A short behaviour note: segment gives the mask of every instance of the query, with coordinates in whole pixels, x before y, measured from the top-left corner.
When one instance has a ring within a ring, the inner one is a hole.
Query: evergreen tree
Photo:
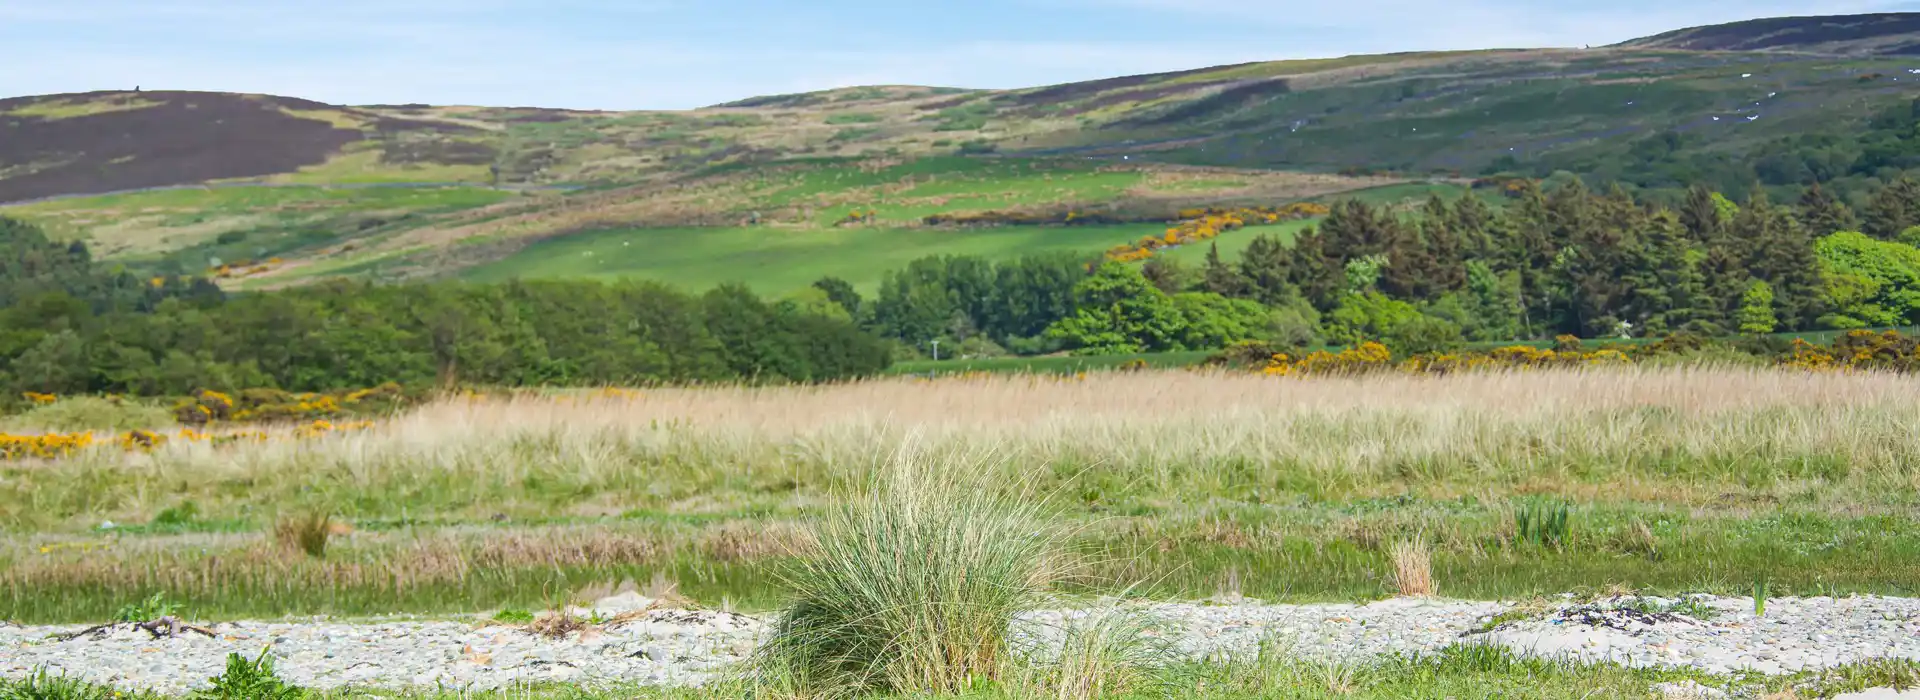
[[[1438,263],[1417,230],[1405,221],[1389,216],[1383,220],[1388,246],[1383,256],[1387,261],[1382,271],[1381,288],[1390,295],[1406,300],[1427,300],[1436,297],[1436,279],[1439,275]]]
[[[1327,238],[1314,227],[1310,227],[1296,236],[1294,247],[1295,260],[1290,269],[1290,282],[1314,308],[1323,313],[1331,311],[1338,306],[1345,291],[1345,260],[1330,253],[1326,248]]]
[[[1636,296],[1635,305],[1646,313],[1640,326],[1650,334],[1662,334],[1688,327],[1701,317],[1699,306],[1703,301],[1704,286],[1687,230],[1674,213],[1664,210],[1648,220],[1636,251],[1637,262],[1632,266],[1627,279]]]
[[[1247,282],[1249,294],[1257,301],[1272,306],[1283,306],[1300,293],[1290,282],[1294,254],[1276,237],[1264,233],[1255,237],[1243,253],[1239,266],[1240,277]]]
[[[1552,271],[1560,250],[1553,245],[1552,223],[1546,196],[1534,181],[1523,181],[1515,202],[1508,207],[1499,226],[1504,235],[1496,239],[1501,251],[1502,267],[1518,275],[1523,334],[1533,336],[1552,318],[1554,306]]]
[[[1432,261],[1431,294],[1436,296],[1457,291],[1465,287],[1466,281],[1465,263],[1468,252],[1460,233],[1461,229],[1452,210],[1437,195],[1430,198],[1424,210],[1421,222],[1421,233]]]
[[[1249,296],[1251,285],[1238,269],[1224,263],[1219,254],[1217,241],[1211,241],[1205,264],[1201,286],[1203,291],[1231,298],[1243,298]]]
[[[1335,205],[1320,226],[1321,235],[1325,236],[1326,251],[1342,260],[1373,255],[1386,255],[1393,247],[1399,230],[1393,217],[1357,199],[1349,199]]]
[[[1641,224],[1640,211],[1626,194],[1616,188],[1610,196],[1596,201],[1582,187],[1570,186],[1557,193],[1554,208],[1556,227],[1565,230],[1567,255],[1562,258],[1560,269],[1568,296],[1566,310],[1569,316],[1565,329],[1581,335],[1596,336],[1611,333],[1619,324],[1634,315],[1630,309],[1633,289],[1627,284],[1633,243],[1629,237]]]
[[[1192,273],[1176,260],[1160,257],[1155,257],[1148,260],[1142,267],[1141,272],[1145,277],[1164,293],[1171,295],[1185,292],[1192,283]]]
[[[1696,308],[1698,312],[1691,330],[1710,335],[1722,332],[1745,290],[1749,288],[1752,280],[1737,252],[1727,246],[1709,246],[1699,266],[1704,299]]]
[[[1864,217],[1864,233],[1882,240],[1894,240],[1905,230],[1920,223],[1920,182],[1903,175],[1880,189],[1871,200]]]
[[[1745,263],[1748,276],[1768,282],[1771,308],[1777,310],[1778,320],[1794,330],[1809,327],[1822,312],[1821,301],[1823,285],[1819,276],[1819,263],[1814,248],[1815,241],[1786,208],[1772,205],[1764,191],[1756,187],[1734,224],[1734,239],[1744,243]]]
[[[1816,181],[1804,191],[1799,201],[1798,218],[1812,236],[1818,238],[1842,231],[1858,231],[1858,221],[1849,207],[1824,190]]]
[[[1697,184],[1690,187],[1680,212],[1680,221],[1695,241],[1701,243],[1715,242],[1722,239],[1730,222],[1730,218],[1720,203],[1721,197],[1706,186]]]
[[[1494,228],[1497,218],[1492,209],[1474,191],[1470,190],[1453,203],[1449,218],[1449,227],[1455,234],[1467,258],[1485,260],[1491,258],[1496,250]]]

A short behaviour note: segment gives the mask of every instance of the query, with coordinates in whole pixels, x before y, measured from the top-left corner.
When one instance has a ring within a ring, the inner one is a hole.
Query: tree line
[[[1350,200],[1338,203],[1320,223],[1291,238],[1269,232],[1256,234],[1238,261],[1226,262],[1215,245],[1197,269],[1160,257],[1138,266],[1053,254],[1000,263],[962,256],[927,257],[887,276],[874,300],[861,299],[844,280],[822,279],[808,295],[835,304],[868,330],[923,351],[938,340],[961,355],[1028,354],[1065,350],[1096,354],[1208,349],[1249,339],[1294,347],[1379,340],[1406,354],[1441,350],[1462,342],[1577,337],[1654,336],[1682,332],[1711,336],[1920,324],[1920,183],[1900,177],[1875,191],[1860,215],[1816,183],[1791,202],[1775,202],[1758,186],[1738,202],[1701,185],[1672,198],[1636,196],[1617,186],[1596,192],[1576,178],[1551,188],[1526,180],[1498,207],[1471,193],[1450,201],[1435,195],[1411,212]]]
[[[800,293],[769,302],[734,284],[693,295],[650,282],[528,281],[489,285],[442,282],[387,286],[337,281],[289,291],[229,295],[200,278],[147,278],[92,260],[85,245],[53,242],[32,226],[0,219],[0,384],[18,393],[184,394],[203,389],[272,388],[323,391],[384,384],[588,385],[715,381],[819,381],[874,374],[897,358],[928,354],[937,340],[947,355],[1104,354],[1215,349],[1249,340],[1294,348],[1381,341],[1403,355],[1444,350],[1466,341],[1662,335],[1684,331],[1706,336],[1915,325],[1920,310],[1920,183],[1898,177],[1871,194],[1860,214],[1816,184],[1779,203],[1758,186],[1738,201],[1700,185],[1668,198],[1590,189],[1577,178],[1549,187],[1525,180],[1496,205],[1471,193],[1408,208],[1345,200],[1296,236],[1261,230],[1231,263],[1211,247],[1203,265],[1187,266],[1159,255],[1140,266],[1063,252],[996,262],[969,256],[929,256],[888,274],[869,296],[842,279],[824,278]]]
[[[493,285],[442,282],[388,286],[334,281],[294,290],[229,295],[202,279],[144,278],[94,262],[83,243],[55,243],[33,226],[0,218],[0,353],[0,383],[15,397],[23,392],[182,395],[205,389],[277,388],[320,392],[386,383],[579,386],[712,381],[819,381],[876,374],[890,363],[888,344],[847,321],[788,302],[767,302],[739,285],[722,286],[697,297],[650,282],[516,282]]]

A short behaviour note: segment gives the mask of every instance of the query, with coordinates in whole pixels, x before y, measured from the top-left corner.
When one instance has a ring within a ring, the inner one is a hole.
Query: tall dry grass
[[[79,459],[25,466],[0,484],[0,528],[34,529],[114,517],[134,520],[188,498],[213,513],[298,507],[333,510],[349,518],[428,512],[472,518],[635,508],[695,512],[816,504],[864,483],[909,439],[933,462],[955,462],[990,447],[1003,484],[1039,482],[1105,502],[1240,499],[1283,493],[1329,498],[1399,494],[1561,493],[1572,497],[1618,492],[1679,503],[1704,503],[1732,491],[1814,492],[1813,499],[1889,498],[1920,486],[1920,443],[1910,436],[1920,417],[1920,379],[1877,375],[1803,374],[1763,370],[1623,369],[1606,371],[1298,379],[1181,372],[1097,375],[1081,381],[1015,376],[928,382],[904,379],[810,387],[662,389],[640,395],[451,400],[429,405],[371,432],[306,442],[283,441],[218,448],[177,443],[144,455],[101,450]]]

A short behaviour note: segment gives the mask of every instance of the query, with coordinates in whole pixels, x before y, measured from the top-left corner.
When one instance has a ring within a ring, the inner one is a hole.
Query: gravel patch
[[[488,690],[522,682],[620,683],[646,685],[696,685],[749,655],[768,630],[770,618],[719,612],[656,610],[628,615],[633,619],[551,639],[510,627],[485,627],[459,622],[239,622],[208,625],[213,637],[191,633],[156,639],[147,631],[123,625],[63,642],[56,639],[86,626],[0,626],[0,676],[21,677],[39,667],[117,687],[179,693],[199,688],[222,669],[228,653],[255,656],[270,647],[285,680],[309,688],[438,686],[451,689]],[[1524,653],[1639,666],[1689,667],[1717,674],[1745,670],[1779,674],[1879,658],[1920,659],[1920,600],[1878,597],[1770,599],[1765,618],[1755,617],[1749,598],[1697,598],[1689,607],[1658,599],[1563,606],[1556,612],[1486,628],[1493,617],[1511,609],[1504,603],[1400,599],[1365,604],[1273,605],[1250,601],[1214,604],[1160,603],[1140,605],[1176,649],[1195,658],[1220,659],[1252,655],[1271,641],[1302,657],[1358,662],[1388,654],[1427,654],[1460,642],[1498,643]],[[1084,611],[1058,610],[1026,614],[1021,629],[1043,638]]]
[[[552,639],[507,627],[483,627],[457,622],[351,624],[327,622],[248,622],[211,625],[215,638],[194,634],[158,639],[144,631],[122,626],[102,634],[58,642],[51,635],[75,632],[83,627],[29,627],[0,629],[0,675],[22,677],[37,667],[121,688],[180,693],[207,686],[207,679],[221,672],[229,652],[254,657],[270,646],[280,677],[295,685],[326,689],[353,686],[495,689],[519,682],[568,682],[613,681],[650,685],[697,685],[721,667],[744,658],[754,647],[765,625],[759,619],[726,613],[658,611],[633,621]]]
[[[1695,598],[1696,602],[1713,613],[1702,618],[1679,614],[1663,614],[1652,620],[1636,615],[1595,615],[1591,606],[1580,606],[1543,619],[1512,623],[1481,637],[1526,653],[1616,663],[1632,667],[1689,667],[1717,674],[1747,670],[1776,675],[1882,658],[1920,660],[1920,600],[1882,597],[1817,598],[1768,600],[1764,617],[1756,616],[1751,598]],[[1657,607],[1677,602],[1648,598],[1642,602]]]

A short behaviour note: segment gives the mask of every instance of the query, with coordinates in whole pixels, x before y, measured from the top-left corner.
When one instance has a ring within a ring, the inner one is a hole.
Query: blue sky
[[[281,94],[346,104],[413,102],[616,109],[684,109],[751,96],[863,84],[916,84],[1008,88],[1247,61],[1434,49],[1598,45],[1680,27],[1759,17],[1920,9],[1920,0],[1362,0],[624,0],[0,0],[0,96],[126,88],[219,90]]]

